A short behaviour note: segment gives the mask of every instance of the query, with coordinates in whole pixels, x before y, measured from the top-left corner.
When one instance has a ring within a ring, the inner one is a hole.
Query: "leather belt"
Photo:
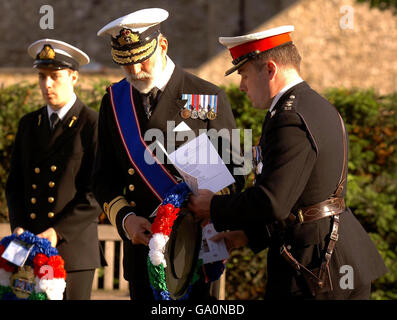
[[[289,223],[294,223],[298,222],[302,224],[302,223],[306,223],[311,222],[322,219],[328,217],[340,214],[345,211],[346,207],[345,203],[344,198],[333,197],[326,200],[316,204],[298,209],[296,214],[292,213],[289,215],[287,219]]]

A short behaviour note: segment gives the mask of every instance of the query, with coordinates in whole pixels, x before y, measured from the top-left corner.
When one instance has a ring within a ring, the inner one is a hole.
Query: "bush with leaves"
[[[372,298],[377,299],[397,299],[397,261],[396,257],[397,237],[397,137],[397,93],[381,97],[371,90],[364,91],[360,90],[333,89],[327,91],[326,95],[330,102],[334,104],[340,112],[345,121],[349,134],[349,166],[347,203],[377,246],[390,272],[374,283]]]

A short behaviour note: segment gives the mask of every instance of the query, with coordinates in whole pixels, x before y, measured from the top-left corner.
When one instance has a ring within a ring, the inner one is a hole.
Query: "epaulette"
[[[294,94],[290,94],[288,98],[289,99],[286,99],[282,106],[277,108],[273,109],[270,115],[270,118],[274,117],[276,114],[276,113],[291,112],[296,112],[296,108],[297,102],[296,96]]]
[[[289,111],[293,110],[296,105],[296,96],[292,94],[291,94],[288,99],[284,102],[283,109],[283,110],[288,111]]]

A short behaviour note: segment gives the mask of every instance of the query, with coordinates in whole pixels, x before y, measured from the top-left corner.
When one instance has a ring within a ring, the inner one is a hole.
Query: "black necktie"
[[[157,102],[158,95],[160,91],[158,88],[154,87],[146,94],[142,94],[142,101],[144,109],[148,119],[150,119],[152,112]]]
[[[60,120],[60,119],[57,113],[53,112],[55,113],[52,113],[50,117],[51,125],[51,129],[53,132],[58,124],[59,124]]]

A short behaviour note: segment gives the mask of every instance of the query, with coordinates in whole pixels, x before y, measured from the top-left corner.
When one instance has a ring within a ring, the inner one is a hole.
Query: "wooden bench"
[[[103,244],[105,258],[108,265],[104,268],[96,269],[93,284],[93,290],[115,290],[128,291],[128,283],[123,276],[123,244],[116,228],[111,225],[98,225],[98,238]],[[103,283],[99,284],[99,274],[103,272]],[[118,280],[118,284],[114,282],[116,278]],[[115,276],[115,270],[118,270],[117,274]]]

